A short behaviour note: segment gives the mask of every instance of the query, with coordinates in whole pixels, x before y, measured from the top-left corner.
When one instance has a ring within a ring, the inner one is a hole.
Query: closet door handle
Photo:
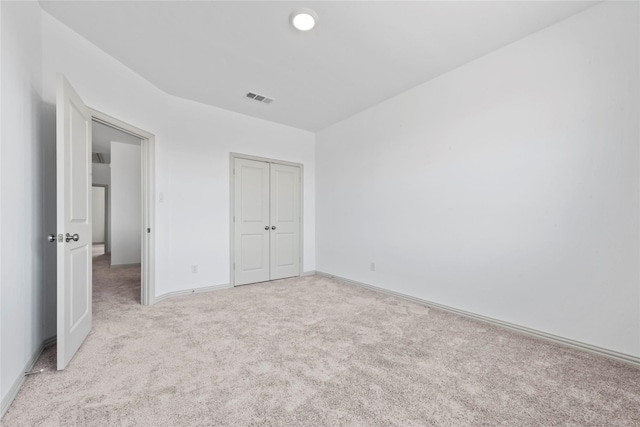
[[[267,230],[267,231],[271,228],[268,226],[269,225],[265,226],[265,230]]]
[[[276,230],[276,226],[272,226],[271,228],[272,230]]]

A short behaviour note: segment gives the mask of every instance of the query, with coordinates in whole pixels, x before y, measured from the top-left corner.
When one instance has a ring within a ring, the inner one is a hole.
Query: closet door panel
[[[270,276],[270,209],[270,189],[269,163],[243,159],[235,159],[234,168],[235,177],[234,186],[234,267],[235,285],[254,283],[269,280]]]
[[[270,280],[296,276],[300,275],[300,216],[301,208],[300,191],[301,179],[299,167],[276,164],[271,164],[270,175],[271,186],[270,190],[271,202],[271,210],[270,214],[272,227],[270,241],[270,252],[271,256],[270,265]]]

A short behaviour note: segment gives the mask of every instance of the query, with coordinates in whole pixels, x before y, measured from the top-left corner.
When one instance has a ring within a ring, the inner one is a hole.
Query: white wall
[[[111,141],[111,148],[111,239],[111,265],[122,265],[137,264],[141,262],[142,197],[141,186],[141,146]]]
[[[0,395],[4,409],[9,400],[11,388],[23,378],[23,371],[32,357],[36,355],[43,342],[43,308],[44,298],[42,270],[43,247],[46,243],[43,231],[43,187],[42,164],[43,152],[40,127],[41,117],[41,37],[39,5],[35,2],[0,2],[1,18],[1,43],[0,50],[1,64],[0,169],[0,192],[2,211],[0,222],[0,290],[2,297],[0,309]]]
[[[106,185],[110,185],[111,181],[111,169],[109,164],[103,163],[92,163],[92,184]]]
[[[305,167],[305,216],[304,269],[315,270],[314,134],[197,103],[183,100],[167,95],[47,14],[43,12],[43,98],[52,105],[55,99],[55,73],[62,72],[89,106],[154,134],[156,138],[156,192],[164,194],[163,203],[156,199],[156,295],[177,291],[229,283],[229,152],[238,152],[303,163]],[[191,264],[199,264],[199,274],[191,273]],[[46,322],[56,321],[49,314]]]
[[[639,52],[638,3],[607,2],[510,45],[319,132],[316,140],[317,183],[317,270],[635,356],[640,356],[639,222]],[[376,272],[370,271],[370,262],[376,262]]]
[[[176,226],[165,228],[163,236],[175,243],[168,247],[167,259],[172,260],[176,268],[166,271],[167,280],[156,288],[159,295],[176,289],[175,285],[183,283],[191,287],[229,283],[229,247],[230,153],[233,152],[271,158],[304,164],[304,252],[303,265],[304,271],[315,270],[315,195],[314,134],[266,121],[254,119],[228,111],[177,98],[171,98],[169,107],[168,134],[173,143],[167,149],[166,156],[172,160],[166,165],[167,176],[179,178],[168,180],[158,191],[163,192],[164,202],[157,205],[168,214],[167,222]],[[190,273],[192,264],[199,265],[199,274]]]
[[[92,243],[105,243],[106,229],[106,200],[105,187],[94,187],[92,189]]]
[[[111,169],[109,164],[92,163],[92,184],[105,185],[110,188],[111,183]],[[105,253],[111,253],[111,208],[110,210],[111,202],[111,191],[106,189],[107,193],[106,203],[107,207],[106,214],[106,232]]]
[[[2,85],[2,56],[4,49],[2,48],[3,44],[3,14],[2,12],[3,8],[0,2],[0,191],[2,187],[2,121],[3,117],[2,112],[2,92],[3,94]],[[2,317],[0,314],[0,403],[0,420],[5,410],[5,406],[8,406],[8,395],[5,400],[5,394],[2,390],[2,365],[2,353],[3,349],[2,340]],[[2,284],[1,280],[2,274],[2,246],[0,243],[0,310],[2,307]],[[0,192],[0,232],[1,234],[2,214],[2,198]]]

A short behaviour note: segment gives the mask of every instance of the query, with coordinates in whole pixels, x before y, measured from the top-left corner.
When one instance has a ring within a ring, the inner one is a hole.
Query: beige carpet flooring
[[[139,269],[106,269],[107,256],[100,256],[95,264],[94,323],[92,333],[65,371],[55,372],[55,348],[47,349],[35,367],[46,372],[29,377],[3,420],[2,426],[271,426],[379,426],[461,426],[498,425],[521,426],[640,426],[640,370],[636,367],[512,332],[410,302],[320,277],[296,278],[171,299],[150,307],[139,306]]]

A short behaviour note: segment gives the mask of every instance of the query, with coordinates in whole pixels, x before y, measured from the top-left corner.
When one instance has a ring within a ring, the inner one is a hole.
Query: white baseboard
[[[26,378],[25,372],[30,372],[42,353],[45,347],[44,341],[43,343],[32,356],[30,360],[24,366],[19,375],[15,380],[8,392],[6,396],[2,399],[0,409],[0,420],[3,418],[22,386]]]
[[[229,284],[224,284],[222,285],[217,285],[206,287],[190,289],[172,292],[166,293],[155,297],[151,303],[151,305],[167,299],[177,297],[199,293],[209,292],[212,291],[232,288],[233,286]]]
[[[43,346],[44,348],[45,349],[49,347],[57,344],[57,336],[53,336],[44,340]]]
[[[171,292],[155,297],[150,305],[152,305],[163,300],[175,297],[190,295],[197,293],[209,292],[217,290],[233,288],[234,286],[231,284],[225,284],[221,285],[216,285],[207,287],[191,289],[179,291]],[[313,270],[311,271],[303,272],[300,277],[306,277],[315,275],[317,271]]]
[[[110,268],[114,269],[115,268],[123,268],[136,267],[140,267],[141,265],[141,263],[134,263],[130,264],[110,264]]]
[[[491,324],[529,335],[548,340],[567,346],[578,349],[583,350],[620,361],[640,366],[640,357],[618,352],[567,338],[492,318],[440,304],[398,292],[360,282],[323,272],[317,271],[317,275],[334,279],[349,284],[373,290],[431,307],[443,310]]]

